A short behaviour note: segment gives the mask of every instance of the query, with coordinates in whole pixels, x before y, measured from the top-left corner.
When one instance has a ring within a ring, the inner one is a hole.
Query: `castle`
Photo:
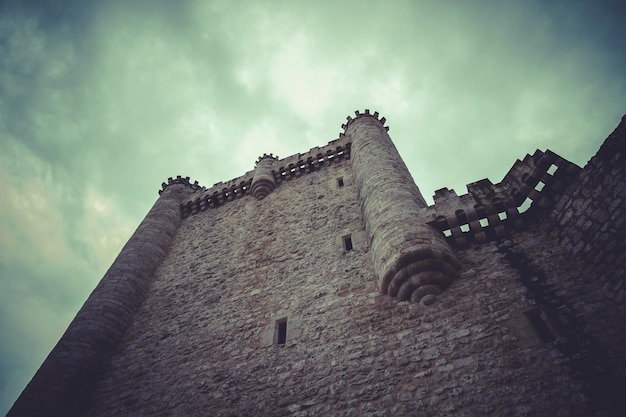
[[[484,180],[469,184],[467,195],[443,188],[435,193],[433,206],[427,204],[388,135],[385,118],[366,110],[348,118],[338,139],[308,152],[280,159],[270,154],[259,157],[253,170],[238,178],[206,188],[179,176],[162,185],[160,196],[15,404],[8,416],[122,416],[151,415],[186,416],[619,416],[626,411],[625,221],[626,116],[583,170],[550,151],[538,151],[517,161],[499,184]]]

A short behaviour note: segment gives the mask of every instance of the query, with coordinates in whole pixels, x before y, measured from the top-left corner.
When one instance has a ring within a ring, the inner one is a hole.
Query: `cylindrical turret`
[[[259,158],[255,167],[254,175],[250,190],[256,199],[261,200],[271,193],[276,188],[276,184],[272,169],[274,164],[277,159],[271,154],[269,155],[265,154]]]
[[[387,132],[384,118],[378,119],[378,112],[371,116],[367,109],[364,113],[356,112],[356,118],[350,118],[344,127],[346,135],[352,139],[351,156],[362,212],[364,217],[380,291],[398,299],[431,304],[435,298],[459,273],[460,264],[441,232],[419,220],[419,211],[427,205]]]
[[[189,185],[178,183],[174,180],[163,191],[161,195],[78,313],[60,340],[12,407],[7,416],[82,416],[88,407],[93,388],[100,378],[113,353],[121,341],[145,295],[157,268],[167,253],[181,221],[180,203],[189,190]]]

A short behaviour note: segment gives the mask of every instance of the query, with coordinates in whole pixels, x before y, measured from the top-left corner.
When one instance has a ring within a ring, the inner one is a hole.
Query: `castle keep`
[[[437,191],[429,207],[389,137],[385,119],[367,110],[347,119],[340,137],[321,147],[282,159],[269,155],[260,156],[253,170],[238,178],[206,188],[181,176],[163,183],[160,196],[18,400],[8,416],[414,416],[622,416],[626,410],[626,338],[624,214],[626,151],[626,116],[583,170],[550,151],[537,151],[516,162],[499,184],[484,180],[469,184],[465,195],[445,188]]]

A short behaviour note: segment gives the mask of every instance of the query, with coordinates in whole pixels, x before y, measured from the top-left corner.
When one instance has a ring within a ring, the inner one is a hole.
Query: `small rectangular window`
[[[522,204],[518,207],[518,211],[520,214],[526,212],[531,206],[533,201],[529,198],[527,197]]]
[[[337,177],[337,185],[338,187],[342,187],[344,186],[344,182],[343,177],[339,177],[338,179]]]
[[[287,318],[283,318],[276,321],[275,326],[275,334],[274,338],[276,346],[277,345],[283,345],[286,343],[287,331]]]
[[[553,175],[557,171],[558,167],[554,164],[552,164],[547,171],[548,174]]]
[[[353,250],[353,245],[351,237],[351,235],[347,235],[349,236],[345,236],[342,238],[344,250],[345,251],[347,252]]]
[[[541,192],[543,189],[545,185],[542,181],[539,181],[536,185],[534,189],[539,192]]]

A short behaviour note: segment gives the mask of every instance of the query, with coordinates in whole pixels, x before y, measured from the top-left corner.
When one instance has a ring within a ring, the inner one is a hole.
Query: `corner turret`
[[[375,269],[378,275],[378,287],[381,292],[402,301],[408,300],[426,305],[431,304],[459,273],[460,265],[455,254],[440,231],[420,221],[419,212],[428,206],[388,134],[384,117],[379,119],[378,113],[370,114],[368,109],[363,113],[355,112],[356,118],[348,117],[348,122],[343,125],[345,136],[352,138],[352,162],[360,203],[364,218]]]
[[[160,196],[73,320],[60,340],[10,410],[7,416],[84,416],[87,409],[93,390],[101,378],[113,354],[118,348],[126,331],[131,325],[134,316],[146,295],[157,268],[169,250],[182,219],[179,207],[181,202],[199,186],[189,184],[189,178],[178,178],[163,184]]]
[[[271,154],[269,155],[265,154],[257,160],[255,167],[254,176],[251,186],[251,190],[254,197],[259,200],[263,199],[273,191],[274,191],[277,186],[272,169],[275,163],[279,159]]]

